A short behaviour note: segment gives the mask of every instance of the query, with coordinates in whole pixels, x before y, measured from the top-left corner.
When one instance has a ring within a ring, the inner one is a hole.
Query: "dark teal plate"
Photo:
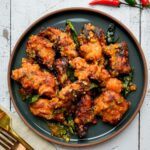
[[[11,98],[16,109],[20,116],[26,124],[33,130],[47,140],[55,143],[64,145],[69,146],[77,146],[75,147],[87,146],[103,142],[113,137],[119,133],[129,125],[134,118],[138,112],[143,102],[146,91],[147,85],[147,68],[145,59],[142,51],[140,46],[137,41],[133,35],[124,25],[114,18],[102,12],[97,11],[89,9],[81,8],[73,8],[71,9],[65,9],[50,13],[33,23],[22,35],[19,39],[15,47],[11,56],[8,73],[8,82]],[[116,31],[120,38],[120,41],[127,41],[129,48],[129,58],[131,66],[134,67],[134,82],[137,86],[137,91],[130,94],[127,99],[131,102],[131,106],[127,113],[125,114],[123,118],[117,125],[113,126],[99,121],[97,125],[94,125],[89,128],[88,133],[86,137],[82,139],[80,139],[76,136],[71,137],[70,143],[63,142],[65,141],[61,139],[56,137],[51,136],[50,131],[45,121],[40,118],[34,116],[30,113],[27,103],[23,102],[19,94],[19,87],[17,83],[10,78],[12,70],[21,66],[21,59],[26,56],[25,50],[26,48],[26,43],[30,35],[36,34],[43,28],[50,26],[52,26],[64,29],[65,25],[67,19],[71,20],[79,33],[84,24],[89,22],[97,26],[102,27],[105,31],[110,23],[116,23]]]

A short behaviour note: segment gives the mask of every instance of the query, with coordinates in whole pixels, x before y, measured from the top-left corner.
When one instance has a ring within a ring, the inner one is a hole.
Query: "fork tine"
[[[3,142],[2,143],[0,139],[0,146],[1,146],[6,150],[10,150]]]
[[[0,133],[4,136],[10,141],[13,143],[18,141],[9,133],[9,132],[4,129],[0,127]],[[9,135],[9,136],[8,137],[8,135]]]
[[[10,148],[12,145],[11,143],[10,143],[5,139],[1,136],[0,135],[0,140],[6,145]]]

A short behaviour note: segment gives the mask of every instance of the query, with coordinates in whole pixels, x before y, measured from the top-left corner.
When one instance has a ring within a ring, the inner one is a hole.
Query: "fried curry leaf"
[[[52,135],[55,136],[62,138],[67,142],[69,142],[70,138],[70,134],[69,136],[67,129],[64,125],[59,124],[49,123],[48,126],[50,128],[51,132]]]
[[[30,95],[26,98],[26,102],[30,104],[30,103],[34,103],[35,102],[39,99],[39,95]]]
[[[111,24],[109,24],[106,34],[105,39],[106,37],[106,41],[108,45],[111,44],[115,43],[119,38],[116,39],[115,36],[115,26],[112,22]]]
[[[67,73],[68,78],[73,82],[77,80],[77,79],[74,75],[74,69],[70,66],[68,66],[67,69],[66,73]]]
[[[96,83],[92,82],[90,86],[90,89],[98,88],[99,87]]]
[[[67,142],[69,142],[70,138],[71,133],[72,134],[75,134],[75,125],[72,117],[70,116],[66,119],[67,120],[62,123],[64,124],[56,123],[48,123],[48,126],[51,131],[51,133],[54,137],[55,136],[62,138]]]
[[[77,48],[79,48],[79,44],[77,31],[76,30],[74,26],[71,21],[67,20],[66,23],[66,25],[68,25],[71,31],[71,34],[73,39],[75,43]]]
[[[132,69],[130,73],[128,74],[130,75],[125,76],[121,79],[123,82],[123,88],[124,88],[122,92],[122,95],[125,97],[127,97],[129,93],[136,90],[136,86],[133,82],[133,78],[134,70]]]
[[[70,115],[68,118],[68,124],[69,130],[71,134],[74,134],[75,126],[73,119]]]

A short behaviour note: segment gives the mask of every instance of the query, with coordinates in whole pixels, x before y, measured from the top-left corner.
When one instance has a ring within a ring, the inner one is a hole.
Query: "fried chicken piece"
[[[86,94],[87,95],[82,96],[81,99],[77,105],[77,108],[74,121],[77,126],[77,128],[78,134],[80,138],[85,136],[88,128],[87,125],[89,123],[96,123],[95,117],[92,109],[93,103],[91,96],[90,96]]]
[[[50,43],[50,41],[45,38],[35,35],[32,35],[29,39],[27,43],[27,46],[26,51],[29,57],[34,59],[41,63],[42,64],[46,65],[49,68],[51,68],[54,61],[55,53],[52,47],[52,45],[54,44]]]
[[[75,72],[74,75],[80,80],[87,80],[88,78],[98,80],[99,82],[107,80],[109,77],[110,79],[110,74],[108,72],[104,67],[105,66],[99,66],[95,64],[89,64],[85,61],[86,60],[80,57],[76,57],[78,58],[75,58],[71,61],[69,62],[72,67],[75,68]]]
[[[124,99],[124,97],[120,96],[122,95],[111,90],[106,90],[108,91],[103,92],[100,96],[95,99],[94,104],[94,114],[99,115],[102,117],[102,121],[107,122],[111,124],[116,124],[122,117],[128,109],[130,105],[130,103]]]
[[[70,101],[74,101],[79,98],[77,97],[81,95],[81,94],[85,94],[86,92],[90,90],[90,82],[85,81],[81,81],[77,80],[79,81],[74,82],[70,84],[69,84],[60,90],[62,91],[59,92],[59,96],[58,97],[63,101],[66,103],[66,102],[68,103]]]
[[[75,82],[70,84],[63,88],[62,89],[59,93],[58,97],[54,98],[50,99],[52,100],[44,99],[40,99],[34,103],[33,102],[30,106],[30,110],[33,114],[34,115],[39,116],[45,118],[49,120],[54,119],[54,120],[62,118],[62,114],[60,113],[57,114],[56,112],[59,112],[59,110],[64,109],[64,111],[70,111],[69,109],[73,110],[72,109],[72,102],[76,99],[77,99],[80,94],[86,93],[90,88],[90,84],[85,81],[77,81]]]
[[[112,44],[108,46],[107,45],[103,52],[108,56],[110,57],[110,66],[112,71],[111,72],[113,76],[118,76],[120,74],[129,74],[131,70],[130,63],[129,65],[128,52],[128,47],[126,42],[122,42],[120,43]]]
[[[46,71],[43,71],[41,70],[39,65],[38,64],[34,64],[32,60],[27,59],[23,58],[22,60],[22,64],[21,68],[13,70],[12,73],[12,79],[13,79],[21,83],[21,84],[24,89],[28,89],[28,90],[37,92],[39,95],[43,95],[49,97],[55,97],[57,93],[57,84],[54,76],[50,73]]]
[[[52,27],[48,27],[48,28],[42,31],[39,35],[49,39],[53,44],[54,42],[54,46],[53,46],[55,50],[56,51],[60,51],[61,56],[66,57],[68,57],[69,60],[78,56],[78,54],[76,50],[76,46],[70,34],[67,32],[62,31],[58,29]]]
[[[96,61],[100,60],[100,59],[102,56],[102,50],[105,45],[106,41],[105,43],[105,35],[103,30],[102,29],[95,26],[89,23],[87,24],[85,24],[81,34],[78,37],[78,39],[80,43],[80,47],[79,51],[81,56],[83,57],[88,61]]]
[[[63,87],[68,84],[72,82],[68,79],[67,72],[67,68],[69,64],[67,58],[64,57],[64,58],[55,59],[57,60],[54,62],[54,68],[56,69],[57,73],[57,79],[61,87]]]
[[[61,105],[61,101],[59,104],[59,99],[57,98],[53,98],[52,100],[44,99],[40,98],[39,100],[31,104],[30,105],[30,111],[31,111],[33,115],[38,116],[44,118],[48,120],[55,120],[61,122],[63,122],[65,120],[63,112],[58,113],[54,113],[54,109],[55,109],[59,106],[57,105]]]
[[[110,79],[106,80],[105,84],[105,88],[108,90],[111,90],[116,92],[119,93],[121,92],[123,88],[123,84],[122,81],[116,78],[108,78]]]

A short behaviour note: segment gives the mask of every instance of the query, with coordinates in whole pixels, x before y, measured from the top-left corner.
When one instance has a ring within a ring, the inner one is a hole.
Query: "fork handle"
[[[12,135],[12,136],[18,140],[26,149],[27,150],[35,150],[23,139],[11,128],[10,127],[9,131]]]

